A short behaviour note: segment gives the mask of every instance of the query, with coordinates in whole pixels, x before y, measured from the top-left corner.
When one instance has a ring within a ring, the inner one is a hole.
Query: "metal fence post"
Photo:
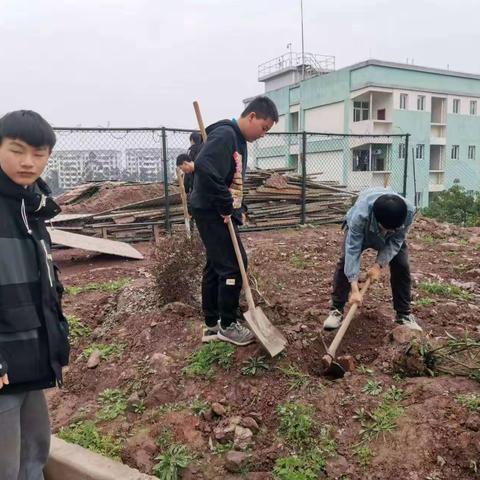
[[[409,140],[410,134],[406,134],[405,137],[405,151],[404,168],[403,189],[403,195],[406,199],[407,193],[407,187],[408,167],[408,158],[409,144]]]
[[[168,182],[168,167],[167,150],[166,131],[165,127],[162,127],[162,149],[163,171],[164,187],[165,209],[165,228],[166,232],[171,233],[170,216],[169,193]]]
[[[307,177],[306,166],[306,160],[307,138],[306,131],[302,131],[302,148],[301,155],[302,183],[301,188],[302,186],[301,193],[301,225],[305,224],[306,218],[306,181]]]

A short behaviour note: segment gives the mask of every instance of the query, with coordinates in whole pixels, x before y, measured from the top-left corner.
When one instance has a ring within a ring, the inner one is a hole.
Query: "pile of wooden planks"
[[[164,231],[166,223],[166,208],[165,193],[162,184],[117,182],[97,182],[79,186],[58,198],[64,211],[53,220],[53,226],[72,232],[129,242],[146,241]],[[249,171],[244,185],[245,203],[248,208],[249,223],[245,230],[260,230],[291,226],[301,224],[302,206],[302,178],[285,169]],[[305,189],[305,222],[320,224],[341,222],[355,195],[341,186],[331,183],[321,183],[307,178]],[[175,229],[183,229],[183,213],[178,186],[169,185],[168,192],[170,225]]]

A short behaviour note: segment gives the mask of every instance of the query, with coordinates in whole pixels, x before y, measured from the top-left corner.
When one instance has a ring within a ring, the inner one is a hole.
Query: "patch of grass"
[[[369,395],[376,396],[380,394],[382,392],[383,388],[381,382],[373,380],[368,380],[362,389],[362,392]]]
[[[167,403],[162,405],[158,407],[157,411],[160,416],[162,416],[168,413],[172,412],[176,412],[184,410],[188,408],[188,405],[184,402],[177,402],[173,403]]]
[[[81,421],[73,424],[67,427],[62,428],[58,433],[58,437],[70,443],[76,444],[105,456],[115,459],[119,459],[122,444],[120,440],[116,440],[111,436],[101,434],[93,422],[85,422]]]
[[[431,246],[435,245],[436,241],[432,236],[428,234],[422,237],[421,236],[421,240],[428,245]]]
[[[105,360],[109,360],[115,357],[121,357],[126,346],[126,344],[122,343],[115,343],[107,344],[93,343],[88,347],[83,350],[82,355],[84,358],[88,360],[92,353],[96,350],[100,351],[101,358]]]
[[[301,269],[305,269],[308,267],[308,263],[305,260],[301,255],[297,253],[293,253],[289,258],[289,261],[291,265],[295,268]]]
[[[210,404],[207,402],[198,398],[197,398],[192,402],[191,407],[191,409],[196,416],[200,416],[207,412],[210,408]]]
[[[467,407],[470,411],[475,412],[480,412],[480,394],[471,393],[469,394],[461,394],[457,395],[455,400],[461,405]]]
[[[133,405],[134,414],[135,413],[140,415],[143,414],[145,412],[146,408],[144,401],[145,400],[140,400],[139,402]]]
[[[102,408],[96,413],[96,418],[100,420],[107,421],[112,420],[125,413],[127,406],[127,402],[123,392],[118,389],[106,389],[99,394],[98,402]]]
[[[360,446],[356,448],[355,448],[353,452],[357,459],[357,461],[361,467],[366,468],[369,466],[373,457],[373,453],[371,449],[368,447]]]
[[[451,298],[468,301],[471,300],[472,296],[469,292],[459,287],[445,283],[439,282],[422,282],[418,284],[417,288],[421,290],[430,294],[437,295],[447,298]]]
[[[96,283],[89,283],[85,285],[81,286],[69,286],[65,288],[65,293],[72,295],[77,295],[81,293],[95,291],[100,291],[108,293],[117,293],[125,288],[131,280],[130,278],[121,278],[121,279],[106,281],[108,282]]]
[[[405,399],[406,398],[406,394],[403,389],[399,388],[395,386],[391,386],[386,392],[384,396],[384,400],[388,402],[399,402]]]
[[[265,356],[261,356],[257,357],[253,357],[242,363],[245,365],[241,370],[242,375],[249,376],[254,376],[265,371],[269,369],[269,366],[266,360]]]
[[[280,419],[280,424],[279,431],[281,435],[295,446],[300,446],[305,445],[311,442],[311,438],[310,438],[314,424],[313,417],[313,410],[311,406],[300,403],[292,402],[288,402],[277,407],[277,413]]]
[[[158,462],[153,468],[153,472],[155,476],[162,480],[178,480],[182,469],[186,468],[193,459],[193,457],[185,445],[179,445],[173,444],[164,453],[159,455],[155,458]]]
[[[424,297],[426,298],[421,298],[417,300],[416,299],[414,303],[416,306],[423,307],[427,307],[433,304],[435,304],[435,300],[429,297]]]
[[[275,480],[317,480],[320,476],[326,465],[326,458],[318,451],[313,449],[313,451],[300,455],[293,455],[277,459],[273,471],[273,476]]]
[[[216,455],[222,455],[228,452],[233,449],[233,442],[229,441],[227,443],[223,444],[218,442],[213,448],[212,452]]]
[[[156,438],[155,443],[161,452],[162,452],[168,449],[168,447],[174,443],[173,433],[169,427],[163,426],[161,430]]]
[[[287,367],[279,367],[280,371],[289,378],[289,382],[290,388],[289,390],[298,390],[302,388],[308,387],[310,384],[310,377],[306,374],[301,371],[294,365],[290,365]]]
[[[363,408],[355,412],[354,418],[360,421],[362,428],[360,432],[363,442],[371,440],[378,437],[381,434],[393,431],[396,427],[398,418],[402,415],[404,411],[402,407],[397,404],[384,399],[380,405],[372,412],[368,412]]]
[[[374,374],[374,370],[366,367],[365,365],[361,364],[358,366],[358,370],[361,374],[372,375]]]
[[[69,338],[72,344],[74,345],[82,338],[89,336],[91,333],[91,329],[82,322],[78,317],[74,315],[66,316],[69,327]]]
[[[224,342],[209,342],[190,356],[188,364],[182,371],[188,376],[199,376],[210,377],[214,375],[213,366],[216,364],[227,370],[233,365],[233,355],[235,351],[235,348],[232,344]]]

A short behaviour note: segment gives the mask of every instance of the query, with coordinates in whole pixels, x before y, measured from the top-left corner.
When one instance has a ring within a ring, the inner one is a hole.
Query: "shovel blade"
[[[251,309],[244,313],[244,316],[250,328],[258,340],[269,354],[273,357],[275,356],[285,349],[287,341],[283,335],[268,319],[260,307],[256,306],[255,310],[251,310]]]

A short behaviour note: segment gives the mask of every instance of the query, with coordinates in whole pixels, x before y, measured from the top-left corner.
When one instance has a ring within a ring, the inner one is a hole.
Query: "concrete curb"
[[[142,473],[125,465],[102,456],[77,445],[68,443],[52,435],[49,459],[44,471],[45,476],[45,480],[154,480],[159,478],[148,475]]]

